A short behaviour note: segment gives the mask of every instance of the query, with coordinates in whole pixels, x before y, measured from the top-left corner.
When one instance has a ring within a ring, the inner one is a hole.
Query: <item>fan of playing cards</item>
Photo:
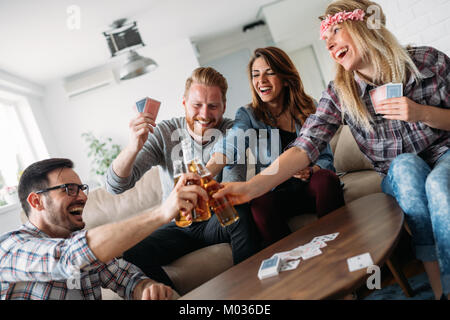
[[[380,103],[381,101],[392,98],[402,97],[403,95],[403,84],[401,83],[388,83],[388,84],[381,86],[369,91],[371,101],[376,113],[379,113]]]
[[[304,245],[302,245],[291,250],[275,254],[274,256],[278,256],[281,260],[280,271],[285,271],[292,270],[298,267],[301,259],[306,260],[319,255],[322,254],[321,249],[327,246],[326,242],[333,241],[340,234],[338,233],[331,234],[320,236],[313,238],[312,241]]]

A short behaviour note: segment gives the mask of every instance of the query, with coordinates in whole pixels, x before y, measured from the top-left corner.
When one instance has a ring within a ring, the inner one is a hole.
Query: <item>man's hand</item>
[[[163,203],[160,210],[165,217],[167,221],[169,221],[176,217],[176,216],[180,210],[186,216],[188,220],[192,218],[190,213],[195,207],[197,203],[197,197],[203,197],[207,202],[209,198],[207,192],[197,184],[187,185],[185,184],[189,181],[199,181],[201,177],[196,174],[192,173],[188,173],[182,175],[167,199]]]
[[[134,300],[169,300],[172,298],[173,292],[172,288],[161,283],[158,283],[150,279],[146,279],[141,281],[136,287],[134,293]]]
[[[148,113],[138,113],[138,115],[130,121],[129,126],[130,130],[129,139],[129,143],[128,147],[135,152],[139,152],[142,148],[146,141],[148,137],[149,132],[153,132],[153,127],[156,126],[154,119],[152,119]]]

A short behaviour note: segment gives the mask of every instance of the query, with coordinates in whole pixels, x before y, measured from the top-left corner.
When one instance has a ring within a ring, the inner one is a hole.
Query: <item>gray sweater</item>
[[[167,198],[174,187],[173,174],[173,160],[183,160],[181,148],[181,135],[183,131],[186,132],[186,122],[185,117],[180,117],[160,122],[154,129],[154,133],[149,133],[149,136],[142,149],[138,154],[132,170],[132,174],[126,178],[122,178],[116,175],[111,166],[108,169],[106,176],[106,188],[110,193],[119,194],[133,187],[138,180],[149,170],[154,166],[159,166],[161,183],[163,192],[163,200]],[[225,135],[227,129],[231,128],[233,124],[233,120],[224,118],[210,141],[203,145],[196,142],[189,136],[192,141],[194,156],[202,157],[205,164],[209,161],[213,145],[220,140],[220,134]],[[220,175],[214,177],[219,181],[245,181],[245,175],[246,173],[244,164],[232,167],[226,166]]]

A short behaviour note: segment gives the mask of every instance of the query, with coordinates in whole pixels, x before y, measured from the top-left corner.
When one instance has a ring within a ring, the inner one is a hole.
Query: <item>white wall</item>
[[[394,33],[402,44],[423,45],[427,45],[435,47],[450,56],[450,0],[377,0],[385,13],[387,20],[387,28]]]
[[[139,54],[153,58],[158,63],[159,67],[151,73],[106,87],[69,99],[64,91],[62,79],[55,80],[46,87],[46,95],[44,101],[44,112],[48,117],[47,121],[54,135],[51,140],[50,156],[55,157],[67,157],[74,161],[76,170],[83,181],[90,182],[90,160],[87,156],[87,144],[80,138],[83,132],[91,131],[98,137],[111,137],[114,142],[124,147],[128,140],[128,124],[134,113],[132,107],[136,101],[146,96],[152,97],[162,102],[158,116],[157,122],[185,114],[181,104],[186,79],[199,64],[192,46],[188,39],[181,39],[162,48],[151,48],[145,47],[139,50]]]
[[[273,39],[267,26],[259,26],[244,33],[242,29],[236,30],[210,40],[198,43],[197,47],[199,54],[199,61],[202,66],[210,66],[222,73],[227,80],[228,84],[227,99],[227,106],[224,116],[233,119],[238,108],[251,102],[251,94],[247,72],[247,66],[253,52],[256,48],[274,45]]]

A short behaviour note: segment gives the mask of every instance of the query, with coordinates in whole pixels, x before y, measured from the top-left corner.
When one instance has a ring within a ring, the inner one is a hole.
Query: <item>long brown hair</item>
[[[408,53],[406,49],[401,46],[395,37],[385,26],[386,22],[386,18],[381,8],[377,3],[367,0],[338,0],[328,4],[325,15],[318,18],[323,20],[329,15],[333,16],[336,13],[345,11],[350,12],[356,9],[361,9],[367,13],[363,21],[344,21],[340,25],[347,30],[354,42],[364,62],[371,63],[374,67],[375,71],[374,78],[371,80],[377,85],[393,82],[406,84],[407,78],[410,73],[419,81],[421,75]],[[355,79],[353,71],[347,71],[340,64],[336,63],[336,72],[334,83],[343,111],[347,113],[360,127],[364,128],[368,131],[372,131],[371,118],[365,105],[360,96],[359,88]],[[378,11],[379,15],[379,25],[377,28],[369,27],[370,12]]]
[[[295,66],[287,54],[281,49],[274,47],[256,48],[247,68],[252,95],[252,101],[251,105],[255,110],[255,114],[258,119],[271,126],[276,126],[276,120],[260,98],[252,84],[252,66],[256,58],[263,57],[271,68],[281,80],[288,85],[284,87],[283,108],[280,114],[287,110],[290,114],[296,123],[303,124],[308,116],[316,111],[315,105],[313,99],[305,93],[302,81]]]

